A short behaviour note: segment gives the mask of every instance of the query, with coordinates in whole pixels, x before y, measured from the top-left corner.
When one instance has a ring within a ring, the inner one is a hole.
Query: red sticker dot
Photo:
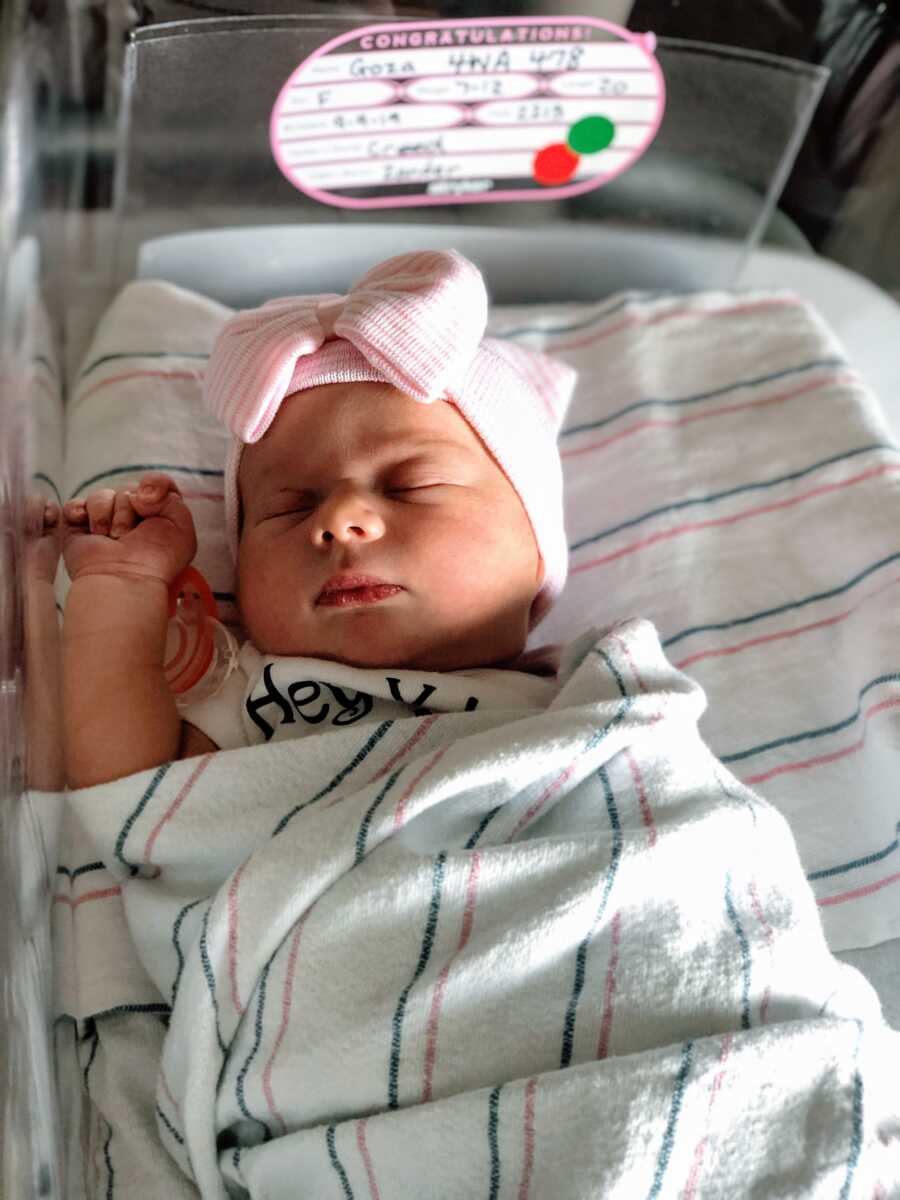
[[[564,143],[552,143],[536,153],[533,165],[533,176],[540,185],[551,186],[567,182],[575,172],[579,162],[579,155],[575,153]]]

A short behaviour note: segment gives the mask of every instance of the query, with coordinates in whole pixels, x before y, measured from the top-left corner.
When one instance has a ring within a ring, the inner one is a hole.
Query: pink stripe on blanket
[[[657,840],[657,832],[651,808],[647,799],[643,778],[639,765],[629,747],[626,752],[626,757],[632,777],[638,796],[639,805],[643,822],[648,832],[648,848],[653,848]]]
[[[786,500],[776,502],[725,517],[689,523],[656,533],[640,541],[598,558],[571,568],[570,574],[577,574],[619,559],[652,545],[689,533],[697,532],[710,528],[728,526],[753,517],[771,513],[795,506],[804,502],[883,475],[900,471],[900,464],[883,464],[861,474],[834,484],[826,484]]]
[[[80,404],[101,390],[111,385],[141,378],[163,379],[173,381],[191,381],[198,384],[202,383],[203,374],[195,372],[137,370],[108,377],[99,381],[86,391],[76,396],[75,403]]]
[[[752,907],[757,920],[761,926],[770,952],[774,949],[774,933],[761,904],[755,880],[750,880],[749,889]],[[760,1024],[766,1024],[768,1008],[771,994],[771,988],[767,983],[760,1004]]]
[[[803,309],[802,303],[794,300],[766,299],[718,310],[699,310],[689,306],[685,306],[650,315],[635,315],[624,318],[609,326],[589,335],[565,342],[555,342],[548,338],[547,346],[553,353],[584,347],[629,328],[637,326],[653,326],[683,316],[690,316],[702,319],[742,316],[748,313],[783,308]]]
[[[896,576],[885,584],[861,597],[857,603],[845,611],[834,616],[793,629],[779,632],[755,638],[727,647],[699,652],[679,661],[674,665],[682,671],[697,661],[734,654],[761,645],[790,638],[843,622],[855,613],[870,600],[900,582],[900,576]]]
[[[646,686],[640,674],[632,656],[627,641],[620,635],[614,632],[612,640],[614,640],[624,658],[628,664],[630,671],[638,686],[640,692],[646,692]]]
[[[532,821],[540,812],[550,798],[570,779],[578,764],[583,753],[590,749],[593,744],[589,743],[570,766],[565,769],[552,783],[547,786],[542,794],[534,801],[520,818],[507,838],[507,842],[512,841],[522,829]],[[650,717],[647,724],[651,726],[662,719],[663,713],[659,712]],[[647,814],[652,827],[652,817],[648,806]],[[655,841],[655,832],[651,835]]]
[[[121,895],[121,886],[117,885],[103,889],[99,889],[85,893],[74,899],[64,894],[56,894],[53,898],[53,904],[61,903],[70,907],[73,911],[83,903],[99,900]]]
[[[531,1077],[526,1084],[524,1099],[523,1152],[522,1176],[517,1200],[528,1200],[533,1170],[535,1137],[534,1130],[535,1104],[535,1095],[538,1081],[536,1077]]]
[[[245,1010],[240,1000],[237,981],[238,908],[237,893],[240,880],[248,861],[245,859],[233,876],[228,892],[228,953],[232,1003],[239,1016],[243,1015]]]
[[[395,764],[408,754],[427,733],[439,717],[436,713],[421,720],[418,727],[414,733],[394,756],[381,768],[373,778],[373,782],[379,779],[389,772]]]
[[[603,439],[578,448],[561,452],[561,458],[565,460],[600,450],[645,430],[681,427],[719,416],[728,415],[747,410],[762,408],[782,403],[819,390],[826,386],[855,382],[855,376],[840,376],[817,379],[797,388],[771,396],[741,402],[674,419],[656,418],[643,420]]]
[[[475,851],[472,856],[466,891],[466,899],[459,941],[455,951],[442,968],[434,987],[430,1012],[427,1024],[427,1035],[422,1096],[422,1103],[429,1103],[432,1098],[432,1084],[437,1051],[437,1037],[439,1018],[449,974],[453,964],[465,947],[469,939],[473,923],[481,861],[479,852]]]
[[[168,809],[161,818],[150,834],[144,849],[143,862],[146,866],[152,866],[151,855],[157,839],[162,829],[167,822],[172,819],[200,776],[209,765],[212,759],[212,754],[207,754],[201,757],[197,765]]]
[[[361,1118],[356,1125],[356,1141],[366,1172],[371,1200],[380,1200],[380,1195],[375,1176],[373,1166],[366,1139],[366,1126],[369,1118]]]
[[[395,811],[393,828],[395,832],[401,827],[404,822],[407,802],[424,776],[437,764],[451,746],[447,745],[439,749],[426,764],[401,796],[399,800]]]
[[[733,1033],[728,1033],[723,1038],[718,1063],[719,1070],[714,1078],[710,1091],[707,1113],[707,1127],[714,1103],[721,1089],[725,1071],[725,1065],[730,1053],[734,1037]],[[697,1184],[708,1140],[708,1134],[704,1134],[695,1150],[693,1162],[687,1183],[681,1196],[681,1200],[692,1200],[696,1192]]]
[[[850,756],[860,751],[865,745],[866,735],[865,727],[862,737],[856,742],[840,750],[799,762],[783,764],[768,771],[744,778],[742,782],[750,786],[766,781],[779,775],[812,768],[831,763]],[[900,697],[883,701],[867,709],[863,715],[864,722],[879,712],[900,706]]]
[[[546,803],[572,776],[580,760],[580,753],[577,759],[565,769],[552,783],[548,785],[536,801],[531,804],[516,824],[506,840],[509,842],[538,815]],[[589,748],[585,746],[585,751]]]
[[[271,1080],[273,1067],[286,1033],[292,1005],[294,980],[301,936],[306,922],[315,905],[314,903],[303,915],[297,924],[292,940],[285,977],[284,989],[282,999],[282,1018],[275,1044],[264,1068],[262,1079],[262,1086],[270,1113],[279,1121],[284,1131],[287,1132],[287,1125],[275,1103]]]
[[[618,910],[612,918],[611,929],[611,952],[605,980],[604,990],[603,1009],[596,1056],[598,1060],[606,1058],[608,1054],[613,1014],[613,1006],[616,984],[616,975],[619,959],[619,955],[621,920],[621,915]]]
[[[895,883],[900,881],[900,871],[881,880],[835,896],[819,899],[817,902],[820,907],[829,907],[871,895]]]

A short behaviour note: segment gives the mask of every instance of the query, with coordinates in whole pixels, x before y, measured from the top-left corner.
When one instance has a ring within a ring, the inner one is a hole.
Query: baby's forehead
[[[299,450],[309,462],[368,454],[389,457],[421,450],[455,452],[479,450],[481,445],[480,439],[454,404],[443,399],[424,404],[387,385],[360,383],[351,388],[321,387],[287,397],[269,429],[252,450],[251,456],[270,461],[292,462]]]

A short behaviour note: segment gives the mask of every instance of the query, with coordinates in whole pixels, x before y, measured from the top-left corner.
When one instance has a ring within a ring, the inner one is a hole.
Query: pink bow
[[[340,338],[351,344],[385,381],[417,400],[429,403],[449,393],[469,369],[483,335],[487,319],[487,297],[480,272],[456,251],[422,251],[397,256],[379,264],[360,279],[346,296],[331,294],[283,298],[237,314],[226,323],[215,344],[204,381],[204,399],[209,408],[244,444],[258,441],[271,425],[284,398],[303,386],[303,377],[313,378],[312,363],[301,363],[329,341]]]

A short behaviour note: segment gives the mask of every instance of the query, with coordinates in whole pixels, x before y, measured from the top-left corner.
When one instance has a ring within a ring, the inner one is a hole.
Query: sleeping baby
[[[567,557],[557,436],[575,374],[558,361],[484,336],[488,301],[480,272],[457,252],[423,251],[394,257],[371,270],[346,294],[282,298],[229,319],[214,346],[203,385],[206,403],[234,434],[225,474],[225,518],[237,569],[237,594],[245,640],[235,669],[215,696],[179,712],[164,676],[169,587],[197,551],[192,517],[175,483],[165,474],[145,474],[136,490],[103,490],[67,504],[65,557],[71,583],[63,626],[67,772],[71,788],[101,783],[177,758],[404,715],[492,708],[545,708],[557,691],[552,655],[523,655],[527,637],[564,585]]]

